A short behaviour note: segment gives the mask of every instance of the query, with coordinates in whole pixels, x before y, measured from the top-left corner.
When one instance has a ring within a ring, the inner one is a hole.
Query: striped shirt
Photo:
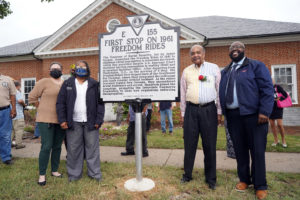
[[[218,114],[221,114],[221,110],[219,98],[219,85],[221,77],[221,74],[218,66],[215,64],[207,62],[204,62],[199,69],[195,64],[193,64],[184,69],[181,79],[181,100],[180,104],[181,114],[183,118],[186,107],[186,102],[188,101],[195,104],[204,104],[208,103],[212,101],[216,101]],[[206,80],[202,81],[199,80],[199,75],[205,76]]]
[[[12,119],[14,120],[23,119],[24,117],[23,109],[23,105],[22,105],[17,101],[22,100],[24,101],[22,93],[18,90],[17,89],[16,100],[16,110],[17,114],[15,118]]]

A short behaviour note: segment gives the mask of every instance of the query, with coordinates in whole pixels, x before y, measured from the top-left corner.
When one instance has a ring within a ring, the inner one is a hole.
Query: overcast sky
[[[216,15],[223,16],[247,18],[300,23],[300,0],[135,0],[146,6],[161,13],[162,14],[173,19]],[[11,4],[12,14],[0,21],[0,47],[1,47],[53,34],[57,30],[90,4],[95,0],[56,0],[50,3],[41,3],[40,0],[8,0]]]

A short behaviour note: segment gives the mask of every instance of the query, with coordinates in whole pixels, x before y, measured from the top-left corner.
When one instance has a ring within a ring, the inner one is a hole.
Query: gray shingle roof
[[[240,18],[229,17],[219,16],[208,16],[206,17],[199,17],[191,18],[177,19],[176,21],[204,35],[209,39],[226,38],[236,38],[256,36],[272,35],[287,34],[296,33],[300,33],[300,23],[280,22],[274,21],[260,20]]]
[[[44,36],[46,37],[43,37],[27,41],[11,45],[3,47],[0,47],[0,57],[9,57],[25,55],[32,54],[34,49],[41,44],[44,40],[48,38],[48,36]]]

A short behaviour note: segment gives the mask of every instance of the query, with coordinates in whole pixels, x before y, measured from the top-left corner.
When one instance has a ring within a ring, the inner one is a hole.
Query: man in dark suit
[[[250,59],[244,56],[245,48],[244,44],[240,42],[233,42],[229,49],[229,55],[232,61],[222,72],[219,93],[220,101],[223,114],[226,116],[229,132],[232,139],[237,161],[237,170],[240,181],[236,186],[236,190],[243,191],[247,189],[250,184],[254,184],[254,188],[258,199],[264,199],[267,195],[266,168],[265,163],[265,152],[267,140],[268,126],[268,118],[272,111],[274,99],[273,94],[273,87],[270,73],[266,66],[260,61]],[[250,153],[251,155],[251,171],[250,168]]]

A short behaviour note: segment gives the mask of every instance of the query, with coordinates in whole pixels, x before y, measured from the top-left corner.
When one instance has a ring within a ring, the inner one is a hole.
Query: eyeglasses
[[[232,45],[234,46],[230,46],[229,49],[229,50],[238,49],[244,49],[245,47],[241,45]]]

